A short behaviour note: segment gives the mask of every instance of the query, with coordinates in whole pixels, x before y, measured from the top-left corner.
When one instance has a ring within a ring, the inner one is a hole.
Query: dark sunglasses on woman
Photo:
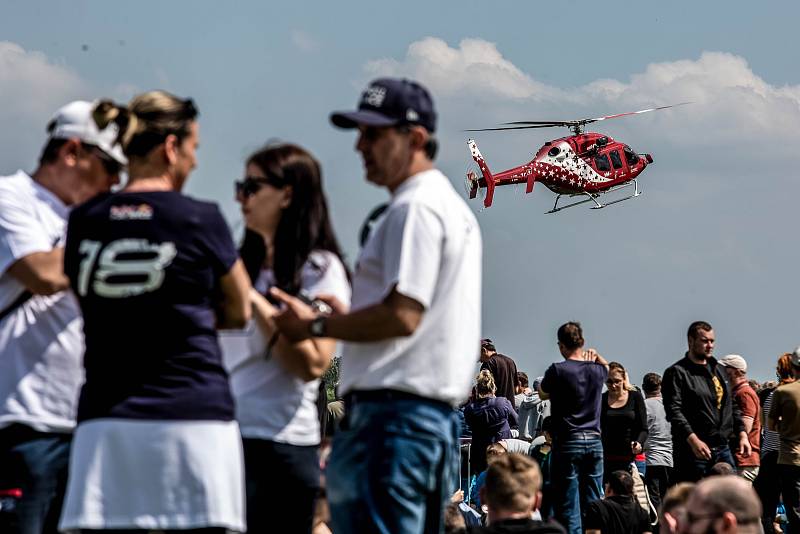
[[[235,181],[234,184],[236,194],[241,196],[247,198],[257,193],[260,189],[266,185],[270,185],[276,188],[280,188],[286,185],[284,181],[276,177],[270,176],[264,177],[246,176],[243,180]]]

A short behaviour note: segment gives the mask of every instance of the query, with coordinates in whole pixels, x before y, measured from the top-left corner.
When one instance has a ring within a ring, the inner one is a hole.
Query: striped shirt
[[[766,417],[770,411],[775,390],[773,389],[768,395],[763,408],[762,413],[765,414],[762,436],[761,449],[761,457],[763,458],[766,453],[779,450],[780,440],[779,432],[768,430]]]

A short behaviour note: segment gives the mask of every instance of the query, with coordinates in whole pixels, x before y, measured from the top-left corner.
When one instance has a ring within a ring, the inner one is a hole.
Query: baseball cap
[[[127,159],[124,155],[121,147],[117,141],[119,130],[117,125],[112,122],[103,130],[99,129],[92,116],[96,103],[85,101],[74,101],[59,109],[55,114],[50,122],[49,131],[51,139],[66,139],[77,138],[87,144],[97,147],[121,165],[127,164]]]
[[[423,86],[416,82],[407,79],[381,78],[372,81],[363,92],[357,110],[352,112],[340,111],[332,113],[330,119],[335,126],[347,129],[355,128],[361,125],[368,126],[385,127],[403,124],[414,124],[423,126],[430,132],[434,132],[436,127],[436,114],[430,94]]]
[[[483,338],[481,341],[481,346],[493,346],[493,343],[491,339],[487,338]]]
[[[798,346],[791,355],[791,364],[795,367],[796,367],[800,368],[800,346]]]
[[[746,372],[747,370],[747,364],[744,358],[740,355],[730,354],[732,355],[727,355],[720,359],[718,363],[724,366],[739,370]]]

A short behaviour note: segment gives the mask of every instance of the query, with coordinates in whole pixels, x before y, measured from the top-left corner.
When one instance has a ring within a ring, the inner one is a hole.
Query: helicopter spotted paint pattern
[[[691,102],[682,103],[599,117],[574,120],[536,121],[520,121],[508,122],[499,127],[466,130],[471,132],[482,131],[520,130],[536,128],[567,127],[572,131],[573,135],[545,143],[530,162],[496,174],[491,173],[473,138],[467,141],[473,160],[478,164],[480,174],[470,170],[466,176],[469,198],[475,198],[480,188],[486,188],[487,192],[483,205],[488,208],[492,204],[494,189],[498,186],[526,183],[526,193],[532,192],[535,182],[541,182],[557,195],[555,205],[549,213],[590,201],[595,209],[605,207],[597,199],[600,195],[632,185],[635,191],[631,196],[607,202],[608,205],[640,195],[637,178],[654,159],[648,154],[637,154],[628,146],[600,133],[584,132],[584,128],[587,124],[682,106]],[[564,195],[585,197],[580,201],[558,208],[558,200]]]

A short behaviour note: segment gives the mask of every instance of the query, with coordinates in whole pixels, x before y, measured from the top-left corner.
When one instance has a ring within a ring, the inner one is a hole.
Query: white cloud
[[[26,50],[12,42],[0,41],[0,100],[4,103],[0,108],[0,124],[5,125],[0,131],[0,160],[4,162],[2,172],[12,172],[17,166],[30,170],[46,137],[45,132],[46,125],[55,110],[71,100],[89,97],[88,84],[74,71],[53,61],[40,52]]]
[[[511,99],[528,98],[537,99],[552,93],[554,90],[534,80],[502,56],[493,43],[478,39],[463,39],[458,49],[451,48],[441,39],[429,37],[410,44],[405,60],[384,59],[374,60],[367,63],[365,70],[373,76],[404,76],[424,81],[439,96],[448,96],[464,91]]]
[[[534,74],[524,72],[503,56],[494,43],[478,39],[463,39],[456,48],[437,38],[429,37],[410,44],[404,59],[379,59],[368,62],[363,70],[370,76],[404,76],[420,80],[430,88],[443,111],[459,117],[468,116],[474,121],[496,121],[561,118],[574,119],[688,101],[696,102],[693,106],[643,119],[630,119],[641,125],[654,124],[664,127],[657,133],[678,145],[728,146],[733,142],[750,142],[768,137],[779,141],[784,136],[796,137],[800,130],[800,86],[775,87],[753,72],[744,58],[729,53],[705,52],[697,59],[686,59],[651,64],[642,72],[633,74],[628,80],[598,79],[578,88],[560,88],[538,82]]]
[[[311,35],[304,31],[296,29],[291,31],[290,37],[293,45],[300,50],[304,52],[309,52],[317,50],[319,47],[317,40]]]

